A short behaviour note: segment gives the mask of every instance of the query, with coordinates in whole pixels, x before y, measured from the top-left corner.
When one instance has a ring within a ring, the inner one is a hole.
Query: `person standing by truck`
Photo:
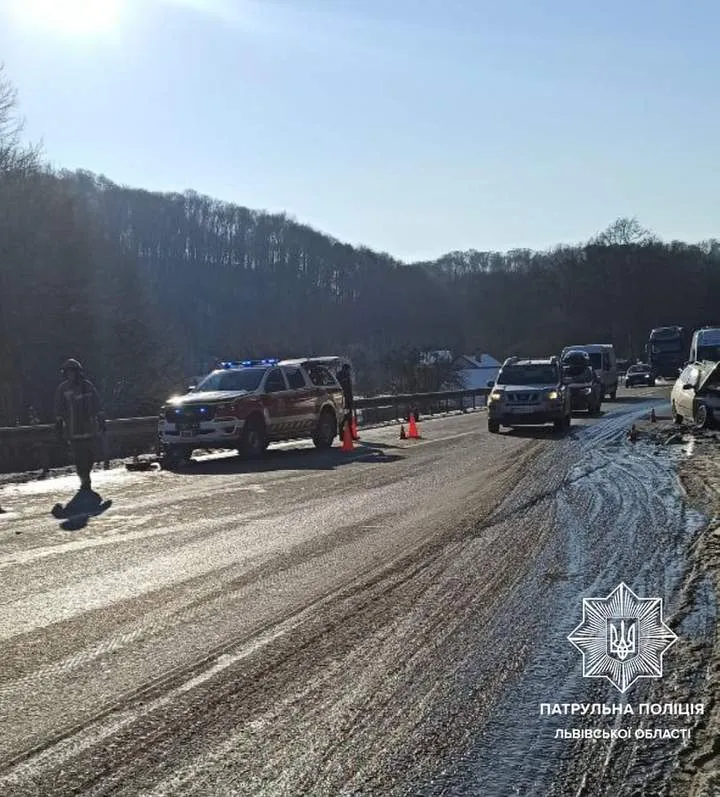
[[[349,364],[345,363],[337,373],[337,379],[343,391],[345,410],[343,421],[340,430],[340,439],[342,439],[344,430],[344,424],[349,424],[352,431],[352,423],[354,408],[354,400],[351,370]],[[357,439],[354,434],[354,439]]]
[[[81,491],[91,491],[91,479],[90,475],[95,459],[96,448],[99,435],[105,431],[106,423],[99,395],[93,384],[85,377],[82,365],[78,360],[70,358],[66,361],[60,370],[64,380],[56,390],[54,404],[56,421],[55,427],[58,440],[69,443],[73,454],[76,470],[81,482]]]

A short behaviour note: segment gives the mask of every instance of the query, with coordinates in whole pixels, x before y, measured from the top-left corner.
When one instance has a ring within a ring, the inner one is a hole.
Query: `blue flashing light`
[[[226,369],[244,367],[248,367],[268,365],[273,365],[278,363],[280,359],[274,358],[266,358],[264,359],[236,361],[231,361],[223,362],[220,364],[222,368]]]

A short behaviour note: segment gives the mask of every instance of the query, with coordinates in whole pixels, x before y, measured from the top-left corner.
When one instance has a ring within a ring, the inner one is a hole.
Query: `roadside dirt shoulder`
[[[699,430],[684,426],[677,426],[663,418],[656,423],[644,422],[636,426],[640,437],[670,450],[677,461],[676,467],[680,483],[686,494],[688,503],[707,517],[707,524],[692,550],[692,579],[697,582],[710,577],[717,602],[720,598],[720,430]],[[720,636],[716,630],[711,659],[708,666],[703,695],[698,695],[698,702],[705,703],[705,715],[693,732],[694,742],[686,748],[675,777],[676,793],[696,797],[709,797],[720,793],[720,702],[718,698],[718,685],[720,681]]]

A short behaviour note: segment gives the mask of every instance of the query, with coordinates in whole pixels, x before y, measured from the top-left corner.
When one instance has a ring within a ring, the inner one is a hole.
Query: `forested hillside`
[[[43,167],[39,153],[22,147],[14,120],[12,87],[2,82],[0,92],[0,425],[27,421],[31,407],[46,420],[61,361],[69,355],[81,358],[102,392],[112,416],[153,413],[168,391],[184,385],[184,379],[208,367],[213,357],[228,357],[344,353],[354,358],[362,392],[407,387],[392,378],[412,350],[444,347],[463,352],[488,351],[499,358],[510,353],[545,354],[572,342],[613,341],[622,356],[640,355],[650,327],[674,322],[689,326],[720,319],[720,242],[710,241],[700,245],[660,242],[631,220],[620,220],[590,242],[546,252],[453,252],[432,263],[404,264],[366,248],[354,248],[288,218],[219,202],[195,193],[163,194],[122,187],[91,173],[52,173]]]

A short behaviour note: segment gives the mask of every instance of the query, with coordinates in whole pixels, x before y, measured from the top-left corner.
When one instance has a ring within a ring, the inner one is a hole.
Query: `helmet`
[[[61,374],[66,375],[68,372],[73,370],[82,373],[83,369],[82,365],[77,359],[71,358],[65,362],[61,368]]]
[[[591,362],[587,352],[580,350],[570,350],[562,357],[562,364],[565,366],[569,366],[582,367],[589,366]]]

